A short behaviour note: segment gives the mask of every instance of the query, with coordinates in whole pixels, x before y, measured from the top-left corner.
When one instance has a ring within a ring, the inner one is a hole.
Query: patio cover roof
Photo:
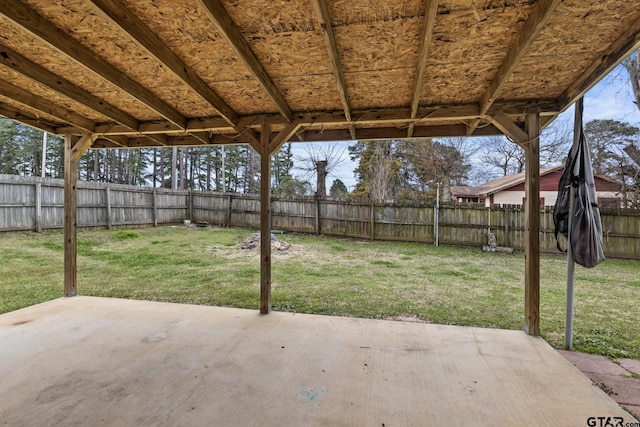
[[[0,114],[53,133],[93,134],[92,147],[191,145],[248,142],[258,146],[260,124],[271,123],[280,140],[329,140],[508,134],[523,137],[524,114],[534,112],[551,117],[565,109],[639,45],[640,35],[640,11],[634,1],[614,0],[587,2],[580,0],[332,0],[158,0],[154,1],[114,0],[3,0],[0,5]]]
[[[274,0],[1,0],[0,5],[0,114],[50,132],[65,135],[65,296],[75,296],[77,279],[76,252],[77,163],[88,148],[173,146],[249,143],[261,156],[261,314],[270,312],[271,268],[270,156],[286,141],[358,140],[413,137],[507,135],[526,150],[525,332],[539,335],[539,128],[565,109],[640,45],[640,10],[635,2],[626,0],[585,1],[581,0]]]

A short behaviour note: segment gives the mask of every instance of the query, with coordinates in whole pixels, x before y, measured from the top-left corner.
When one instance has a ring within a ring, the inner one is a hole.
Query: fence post
[[[188,197],[187,201],[188,205],[188,214],[189,218],[188,218],[192,223],[193,221],[193,197],[192,190],[190,190],[189,189],[187,198]]]
[[[37,233],[42,233],[42,185],[39,181],[35,185],[35,229]]]
[[[111,193],[109,185],[107,184],[105,188],[106,202],[106,209],[107,225],[107,229],[111,229],[112,225]]]
[[[157,227],[158,223],[158,219],[157,200],[157,189],[153,187],[152,198],[152,211],[153,227]]]
[[[372,201],[371,205],[371,209],[370,228],[371,226],[370,239],[372,241],[374,241],[375,237],[375,201]]]
[[[511,210],[509,207],[505,207],[504,211],[503,209],[503,215],[506,217],[502,220],[504,221],[505,237],[505,243],[506,247],[511,247],[510,222],[511,224]]]
[[[224,225],[228,228],[231,227],[231,210],[232,198],[230,194],[229,196],[229,200],[227,203],[227,215],[225,219],[226,224]]]
[[[315,204],[315,229],[316,235],[320,235],[321,231],[320,218],[320,201],[318,197],[316,195]]]

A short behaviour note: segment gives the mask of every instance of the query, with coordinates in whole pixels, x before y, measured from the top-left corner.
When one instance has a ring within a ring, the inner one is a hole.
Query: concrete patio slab
[[[181,426],[204,425],[229,426],[400,426],[477,425],[496,426],[531,425],[587,425],[588,417],[622,417],[625,422],[637,422],[542,339],[527,336],[524,332],[402,322],[281,313],[259,316],[258,311],[89,297],[76,297],[56,300],[0,316],[0,419],[6,425],[142,425]]]

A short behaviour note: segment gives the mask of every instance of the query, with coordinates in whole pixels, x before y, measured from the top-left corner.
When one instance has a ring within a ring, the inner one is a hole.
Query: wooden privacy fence
[[[480,247],[487,244],[487,235],[489,231],[496,235],[498,245],[523,250],[525,237],[524,210],[523,206],[487,207],[476,205],[447,204],[439,207],[438,224],[434,224],[435,206],[425,203],[378,203],[322,199],[305,197],[293,199],[272,198],[272,229],[366,239],[435,243],[436,227],[440,244]],[[186,219],[193,221],[205,221],[212,225],[259,228],[259,215],[260,201],[258,196],[173,190],[88,182],[78,182],[78,227],[140,226],[179,223]],[[0,231],[41,230],[62,228],[64,215],[63,180],[0,175]],[[640,210],[624,210],[601,212],[603,225],[606,255],[610,257],[640,259]],[[544,252],[557,252],[551,206],[541,209],[540,249]]]

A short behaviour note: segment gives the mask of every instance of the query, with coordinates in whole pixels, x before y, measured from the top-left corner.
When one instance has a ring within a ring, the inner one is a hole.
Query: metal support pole
[[[567,260],[566,303],[565,333],[564,342],[564,348],[567,350],[572,350],[573,326],[574,296],[574,278],[575,264],[571,244],[571,240],[573,216],[573,209],[575,197],[575,188],[571,185],[570,192],[570,204],[568,226]]]
[[[575,264],[571,246],[571,239],[573,223],[575,194],[575,189],[572,184],[570,191],[570,202],[568,216],[567,258],[566,306],[565,331],[564,348],[572,351],[574,299]],[[570,154],[573,159],[578,151],[579,137],[582,127],[583,98],[581,98],[575,103],[574,126],[574,143]]]

